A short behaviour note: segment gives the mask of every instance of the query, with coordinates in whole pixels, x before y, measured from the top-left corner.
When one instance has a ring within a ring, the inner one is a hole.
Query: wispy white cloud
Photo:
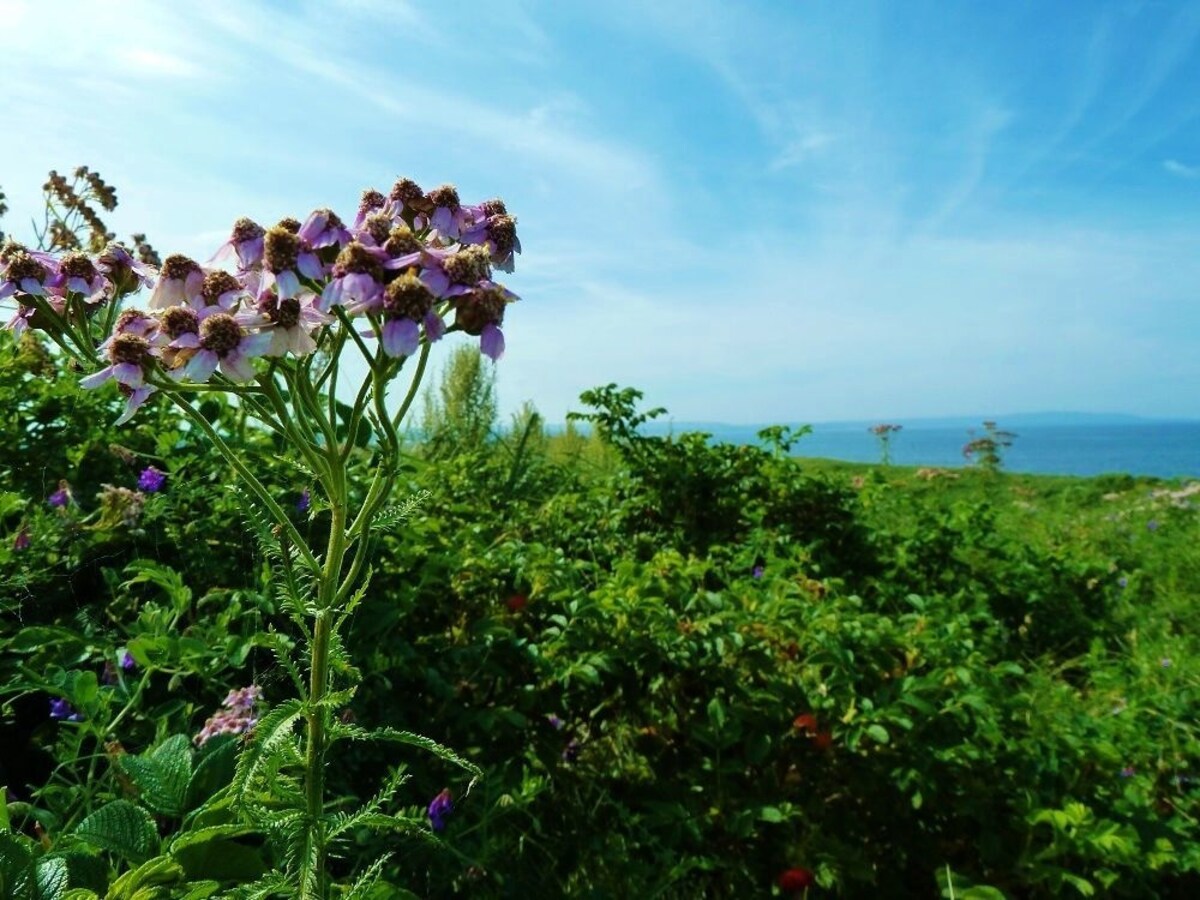
[[[1187,165],[1174,159],[1167,159],[1162,162],[1163,169],[1170,174],[1185,179],[1193,179],[1200,178],[1200,165]]]

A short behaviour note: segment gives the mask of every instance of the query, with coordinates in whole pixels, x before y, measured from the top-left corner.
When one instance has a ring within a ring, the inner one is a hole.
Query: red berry
[[[786,892],[798,892],[814,884],[814,875],[810,870],[800,867],[793,867],[784,871],[779,875],[778,884],[781,889]]]
[[[514,594],[506,600],[506,605],[509,611],[515,614],[524,610],[527,605],[528,601],[524,595],[518,594]]]

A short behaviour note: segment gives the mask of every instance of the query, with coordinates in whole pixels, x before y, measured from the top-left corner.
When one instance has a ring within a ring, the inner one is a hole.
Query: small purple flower
[[[1123,576],[1118,579],[1118,584],[1121,589],[1125,589],[1128,585],[1128,578],[1125,576]]]
[[[65,721],[78,722],[83,720],[82,715],[77,712],[65,698],[55,698],[50,701],[50,710],[49,714],[51,719]]]
[[[578,758],[581,747],[580,741],[573,737],[567,744],[561,755],[562,760],[567,763],[574,763]]]
[[[197,262],[181,254],[171,254],[163,262],[159,279],[151,295],[149,305],[152,310],[162,310],[173,306],[188,305],[199,308],[205,305],[202,293],[205,274]]]
[[[546,715],[546,720],[549,725],[556,730],[562,730],[565,726],[565,721],[555,714],[551,713]]]
[[[452,795],[449,789],[442,789],[428,805],[427,812],[432,830],[440,832],[446,828],[446,820],[453,811]]]
[[[322,278],[325,273],[322,264],[307,241],[281,224],[267,230],[264,237],[263,265],[270,278],[261,285],[264,289],[274,284],[279,298],[288,299],[297,295],[301,288],[300,276],[314,280]]]
[[[138,481],[138,488],[143,491],[149,493],[155,493],[162,489],[166,481],[167,474],[153,466],[149,466],[140,473]]]
[[[1147,529],[1152,532],[1157,531],[1160,526],[1157,520],[1151,519],[1147,524]]]
[[[29,531],[27,526],[22,526],[21,530],[17,534],[13,542],[13,551],[23,551],[29,548],[31,541]]]
[[[1121,769],[1120,773],[1120,777],[1128,779],[1132,777],[1136,774],[1136,770],[1132,766],[1128,766]]]
[[[302,514],[308,511],[311,503],[311,495],[309,490],[305,488],[300,493],[295,503],[295,508],[297,512]]]
[[[756,579],[760,579],[764,576],[765,572],[765,567],[761,564],[756,564],[752,570],[752,577]]]
[[[126,650],[122,655],[120,663],[121,669],[127,672],[134,671],[137,667],[137,663],[130,651]]]
[[[249,733],[257,723],[256,705],[262,698],[261,688],[256,685],[251,685],[245,688],[230,691],[223,702],[222,707],[207,720],[201,730],[193,739],[197,746],[203,746],[209,739],[222,734],[237,735]]]
[[[64,508],[72,502],[72,495],[69,484],[64,480],[60,480],[57,490],[51,494],[47,501],[50,506],[57,508]]]
[[[233,382],[245,382],[254,379],[255,372],[252,360],[265,354],[270,347],[272,338],[268,332],[249,332],[239,319],[226,313],[220,312],[205,317],[200,323],[198,333],[181,335],[171,346],[196,351],[176,373],[180,377],[186,377],[195,382],[207,382],[219,365],[222,373]]]
[[[299,236],[315,249],[336,245],[340,247],[349,242],[351,238],[349,232],[342,221],[332,210],[326,208],[314,211],[300,228]]]
[[[240,269],[244,271],[260,264],[264,251],[264,240],[265,230],[249,218],[241,217],[234,223],[230,239],[219,248],[210,261],[214,262],[226,258],[232,253],[236,254]]]

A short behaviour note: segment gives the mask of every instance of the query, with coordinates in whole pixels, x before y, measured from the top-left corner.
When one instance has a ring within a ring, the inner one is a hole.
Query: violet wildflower
[[[415,216],[420,213],[426,213],[432,210],[432,206],[421,187],[416,182],[406,178],[400,178],[394,184],[389,193],[388,202],[385,210],[394,216],[412,222]]]
[[[272,289],[263,294],[258,301],[257,309],[271,327],[267,332],[271,339],[264,356],[281,356],[290,352],[296,356],[305,356],[317,350],[317,343],[312,335],[315,330],[333,320],[317,307],[318,298],[313,294],[303,291],[299,296],[281,300]]]
[[[72,502],[73,498],[69,483],[65,479],[59,481],[57,490],[49,496],[48,501],[49,505],[56,508],[65,508]]]
[[[574,763],[578,758],[581,747],[580,741],[573,737],[567,744],[561,755],[562,760],[567,763]]]
[[[298,513],[302,514],[308,511],[311,503],[311,495],[309,490],[305,488],[300,493],[295,503],[295,508]]]
[[[235,220],[229,240],[222,244],[210,261],[214,262],[226,258],[232,253],[236,255],[240,270],[245,271],[259,265],[263,258],[265,230],[251,219],[244,217]]]
[[[340,251],[332,267],[330,280],[322,293],[321,306],[324,311],[338,304],[359,310],[377,306],[384,280],[384,265],[387,261],[387,253],[380,248],[368,246],[358,241],[351,241]]]
[[[197,746],[202,746],[210,739],[221,734],[239,735],[249,732],[257,723],[256,705],[261,699],[261,689],[256,685],[251,685],[245,688],[230,691],[222,703],[222,708],[212,715],[193,739]]]
[[[446,820],[453,811],[452,795],[449,789],[442,789],[428,805],[427,812],[431,827],[435,831],[443,831],[446,826]]]
[[[1159,521],[1152,519],[1147,524],[1147,529],[1152,532],[1157,531],[1160,526]]]
[[[354,230],[363,229],[369,217],[379,214],[387,214],[383,212],[388,199],[380,192],[374,189],[365,189],[362,194],[353,226]]]
[[[83,720],[83,716],[75,710],[69,702],[63,698],[55,698],[50,701],[50,705],[49,718],[62,721],[78,722]]]
[[[31,544],[31,540],[28,528],[27,526],[22,526],[13,541],[12,548],[14,552],[25,551]]]
[[[246,294],[246,288],[236,277],[223,270],[213,270],[205,274],[201,290],[201,298],[206,306],[217,306],[226,311],[232,309],[240,298]]]
[[[330,246],[342,246],[350,242],[350,234],[339,217],[331,209],[323,208],[312,212],[299,231],[299,237],[305,241],[314,249],[319,249]]]
[[[105,342],[105,346],[109,345],[116,336],[122,334],[129,334],[149,340],[158,335],[160,320],[137,308],[130,308],[122,311],[118,316],[114,326],[114,335]]]
[[[140,472],[138,483],[138,488],[143,491],[149,493],[155,493],[162,489],[166,481],[167,474],[153,466],[149,466]]]
[[[298,235],[299,223],[294,231],[290,229],[291,222],[284,221],[266,231],[264,238],[263,264],[266,271],[271,277],[280,297],[285,299],[296,295],[300,290],[300,275],[313,280],[323,277],[324,271],[320,261],[305,240]],[[265,282],[263,287],[271,286]]]
[[[546,720],[549,725],[556,730],[562,730],[565,726],[565,721],[554,713],[546,714]]]
[[[454,301],[455,314],[455,325],[466,333],[480,336],[480,351],[493,360],[498,360],[503,354],[505,347],[504,337],[500,329],[503,320],[505,305],[518,299],[516,295],[497,283],[484,282],[479,289]]]
[[[125,650],[121,658],[120,665],[121,669],[128,672],[136,669],[138,667],[135,659],[129,650]]]
[[[115,336],[108,345],[109,366],[81,380],[81,384],[86,390],[98,387],[111,379],[133,388],[141,387],[147,370],[152,367],[154,360],[149,341],[145,338],[132,333],[123,333]]]
[[[198,263],[186,256],[179,254],[171,254],[163,262],[159,279],[150,298],[149,305],[151,309],[160,310],[182,305],[203,306],[202,293],[205,275]]]
[[[182,367],[180,374],[196,382],[206,382],[219,366],[223,375],[235,382],[245,382],[254,378],[253,359],[263,355],[270,347],[272,339],[270,334],[264,332],[250,333],[234,316],[221,312],[203,318],[200,323],[198,335],[192,336],[184,335],[174,344],[197,350]]]
[[[435,298],[423,281],[414,275],[410,270],[389,283],[383,294],[384,323],[379,336],[385,353],[392,357],[406,357],[416,351],[420,341],[420,324],[424,323],[428,340],[434,341],[440,338],[444,332],[444,324],[434,308]]]
[[[1123,589],[1128,586],[1128,578],[1125,576],[1123,576],[1118,579],[1118,583],[1119,587]]]
[[[451,239],[457,239],[463,227],[468,224],[467,215],[461,205],[457,190],[453,185],[445,184],[431,190],[426,194],[425,201],[430,210],[428,214],[428,224],[442,236]]]
[[[53,259],[48,255],[20,248],[7,250],[5,261],[6,265],[0,278],[0,300],[19,291],[29,295],[42,296],[46,294],[45,284],[55,276]]]
[[[55,291],[68,291],[82,295],[87,302],[94,303],[103,299],[108,284],[89,257],[85,254],[78,252],[63,255],[59,265],[59,274]]]
[[[503,212],[492,214],[487,213],[488,203],[478,208],[481,214],[479,219],[461,234],[462,243],[483,245],[487,250],[494,265],[503,271],[510,273],[514,271],[513,253],[521,253],[521,246],[516,230],[516,218]],[[499,201],[490,201],[489,203],[499,203],[501,210],[504,205]]]
[[[154,282],[151,268],[131,255],[121,243],[110,242],[97,259],[97,268],[112,284],[116,295],[123,295],[132,293],[143,286],[151,286]]]
[[[1120,772],[1120,777],[1127,779],[1132,777],[1136,774],[1136,770],[1132,766],[1127,766],[1122,768]]]

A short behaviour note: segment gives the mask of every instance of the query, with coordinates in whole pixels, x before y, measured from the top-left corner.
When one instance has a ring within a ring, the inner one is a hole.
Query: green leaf
[[[63,895],[67,892],[69,885],[69,874],[67,861],[59,857],[47,857],[38,861],[35,872],[35,894],[36,900],[62,900]]]
[[[237,762],[233,783],[239,795],[246,792],[254,778],[275,752],[291,737],[294,726],[303,716],[303,706],[299,700],[293,699],[284,702],[264,715],[256,726],[252,743],[241,754]]]
[[[186,810],[185,800],[192,773],[193,753],[189,739],[183,735],[174,735],[149,754],[121,757],[120,764],[140,791],[140,799],[154,811],[168,816],[181,817]]]
[[[159,856],[145,862],[133,870],[127,872],[115,881],[106,895],[105,900],[155,900],[162,894],[152,889],[158,886],[171,884],[180,880],[183,876],[183,869],[167,856]]]
[[[184,808],[189,811],[201,806],[230,784],[234,777],[240,741],[232,735],[218,735],[207,742],[198,755],[196,763],[186,790]]]
[[[154,821],[146,811],[126,800],[115,800],[86,817],[76,828],[74,834],[82,840],[94,846],[111,851],[132,862],[140,863],[152,856],[158,846],[158,836]]]
[[[184,835],[172,845],[171,855],[182,867],[189,878],[212,878],[221,881],[251,881],[260,877],[266,872],[267,868],[259,849],[227,839],[224,835],[231,833],[235,836],[255,834],[254,829],[237,826],[218,826],[193,835]]]
[[[878,724],[873,724],[866,729],[867,735],[879,744],[888,744],[890,740],[889,734],[885,728]]]
[[[29,841],[11,834],[0,834],[0,888],[3,892],[0,896],[9,897],[17,897],[27,893],[30,889],[33,882],[33,854],[27,845]]]
[[[449,749],[429,738],[410,732],[397,730],[389,728],[381,728],[367,731],[362,737],[369,740],[379,740],[416,746],[429,752],[469,772],[476,778],[482,777],[482,770],[474,764],[460,757]]]

